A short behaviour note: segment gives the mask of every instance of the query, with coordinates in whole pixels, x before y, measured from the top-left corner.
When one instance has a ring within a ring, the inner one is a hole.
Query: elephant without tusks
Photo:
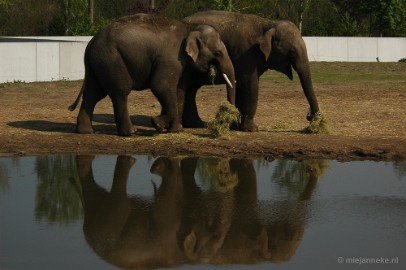
[[[284,73],[292,80],[292,66],[298,74],[304,92],[310,106],[310,112],[306,118],[311,122],[319,113],[319,106],[313,88],[306,47],[299,31],[295,25],[288,21],[271,21],[258,16],[221,11],[207,11],[199,12],[184,19],[185,22],[211,25],[219,32],[233,63],[237,80],[236,105],[241,113],[241,122],[240,129],[244,131],[258,131],[258,127],[254,122],[258,101],[258,95],[259,77],[268,69],[274,70]],[[197,89],[191,89],[187,94],[183,117],[183,127],[198,127],[203,125],[196,108],[195,97]]]
[[[229,103],[235,104],[235,78],[233,66],[226,49],[217,31],[211,26],[190,24],[161,17],[155,15],[137,14],[130,16],[124,17],[101,29],[89,43],[86,49],[84,58],[85,68],[85,79],[81,90],[76,100],[69,108],[73,112],[83,94],[83,99],[77,119],[76,132],[81,133],[93,133],[92,120],[96,103],[108,95],[113,103],[114,113],[118,134],[124,136],[129,136],[135,132],[129,116],[127,104],[127,99],[131,90],[142,90],[150,88],[162,106],[161,116],[152,117],[152,124],[159,131],[177,132],[182,128],[180,118],[182,114],[185,95],[184,91],[210,83],[208,73],[214,67],[223,77],[212,78],[215,83],[226,83]]]

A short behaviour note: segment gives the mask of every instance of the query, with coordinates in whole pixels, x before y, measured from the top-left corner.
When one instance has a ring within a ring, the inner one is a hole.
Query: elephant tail
[[[74,111],[79,103],[83,94],[85,86],[86,81],[84,81],[80,91],[76,99],[68,108],[70,111]]]
[[[70,111],[74,111],[79,103],[83,95],[86,84],[91,71],[89,60],[88,61],[90,48],[92,46],[93,42],[94,39],[91,39],[88,44],[85,51],[84,59],[85,71],[85,75],[84,79],[83,84],[79,93],[76,99],[68,108]]]

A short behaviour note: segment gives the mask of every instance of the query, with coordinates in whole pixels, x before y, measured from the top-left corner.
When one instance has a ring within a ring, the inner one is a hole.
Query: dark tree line
[[[260,1],[254,0],[103,0],[0,0],[0,35],[16,36],[37,35],[92,35],[102,26],[119,17],[140,12],[149,13],[158,13],[167,17],[179,19],[202,10],[217,9],[256,14],[271,19],[287,19],[295,22],[305,36],[406,36],[406,0],[264,0]]]

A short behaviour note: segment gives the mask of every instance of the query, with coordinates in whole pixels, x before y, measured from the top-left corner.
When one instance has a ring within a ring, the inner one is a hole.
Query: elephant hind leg
[[[129,114],[127,100],[132,88],[133,80],[124,61],[119,53],[117,52],[110,61],[102,63],[99,67],[99,74],[103,75],[98,77],[105,91],[112,101],[116,126],[118,135],[123,136],[131,136],[136,131],[131,121]],[[102,71],[101,68],[105,68]]]
[[[207,125],[200,117],[198,113],[198,111],[196,103],[196,95],[199,88],[200,87],[192,87],[194,88],[187,89],[185,92],[185,99],[183,105],[182,122],[183,127],[190,128],[203,128],[207,127]]]
[[[182,130],[182,126],[179,119],[178,108],[177,92],[177,88],[179,77],[177,76],[168,77],[167,70],[174,70],[176,68],[161,66],[155,73],[151,81],[151,89],[153,93],[160,103],[162,108],[160,116],[154,117],[152,119],[152,125],[160,132],[164,131],[165,129],[169,132],[178,132]],[[162,80],[163,77],[166,80]],[[174,75],[176,72],[174,71]]]
[[[163,132],[165,129],[169,132],[179,132],[182,130],[182,126],[179,120],[176,98],[176,93],[173,98],[172,95],[168,95],[169,93],[163,94],[155,94],[161,105],[162,106],[161,115],[151,118],[151,122],[154,127],[158,132]]]
[[[90,134],[94,132],[92,125],[93,115],[94,109],[97,103],[107,95],[103,89],[101,88],[96,80],[90,76],[85,81],[84,91],[83,95],[83,99],[80,110],[78,115],[77,120],[76,132],[83,134]]]
[[[129,114],[127,101],[128,99],[128,94],[126,94],[121,91],[118,92],[120,93],[113,96],[110,96],[113,104],[115,120],[117,128],[117,131],[120,136],[130,136],[136,132],[136,130],[131,121]]]

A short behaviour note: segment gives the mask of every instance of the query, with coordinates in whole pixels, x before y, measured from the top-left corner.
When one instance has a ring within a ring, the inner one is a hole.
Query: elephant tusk
[[[232,84],[228,77],[225,73],[222,73],[222,75],[226,82],[229,86],[229,87],[233,88]]]

